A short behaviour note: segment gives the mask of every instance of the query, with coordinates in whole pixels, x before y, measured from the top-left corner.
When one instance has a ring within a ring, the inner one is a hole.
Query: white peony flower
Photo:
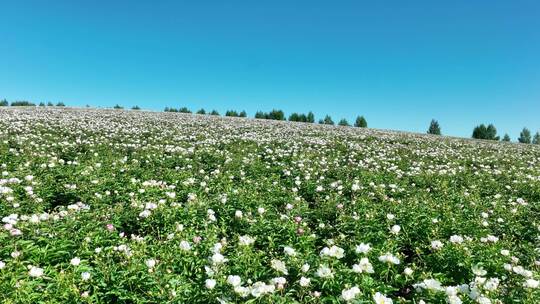
[[[342,290],[342,292],[341,297],[347,302],[351,301],[360,293],[360,289],[356,286],[353,287],[348,289],[346,289]]]
[[[85,272],[81,273],[81,279],[84,281],[86,281],[90,279],[91,275],[89,272]]]
[[[320,265],[316,273],[317,276],[323,278],[331,278],[333,277],[333,273],[331,269],[324,265]]]
[[[274,259],[272,260],[271,261],[271,267],[277,271],[282,273],[286,275],[288,274],[288,271],[284,262],[280,260]]]
[[[214,288],[216,284],[216,280],[212,279],[206,279],[205,283],[205,287],[208,289],[212,289]]]
[[[227,278],[227,283],[233,286],[234,287],[240,286],[241,284],[241,280],[240,276],[236,275],[229,275]]]
[[[300,286],[305,287],[306,287],[310,285],[310,281],[311,281],[310,279],[302,276],[303,277],[301,277],[299,282]]]
[[[41,268],[33,266],[31,266],[29,271],[29,275],[32,277],[36,277],[36,278],[40,277],[44,274],[44,270]]]
[[[374,302],[377,304],[393,304],[393,303],[392,299],[389,298],[379,292],[377,292],[373,297]]]
[[[357,273],[364,273],[362,272],[369,273],[374,273],[374,270],[371,263],[369,262],[368,258],[362,258],[358,264],[354,264],[353,267],[353,271]]]
[[[356,246],[356,253],[365,254],[367,254],[371,249],[370,245],[362,243]]]

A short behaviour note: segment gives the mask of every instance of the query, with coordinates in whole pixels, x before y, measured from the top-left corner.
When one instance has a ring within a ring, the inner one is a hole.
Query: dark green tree
[[[318,122],[321,124],[332,125],[334,125],[334,121],[332,120],[331,116],[327,115],[326,116]]]
[[[502,139],[502,141],[506,142],[510,142],[511,140],[510,136],[507,134],[506,133]]]
[[[130,109],[135,110],[141,110],[141,108],[137,105],[134,106]]]
[[[497,142],[500,138],[501,137],[497,136],[497,131],[494,125],[493,124],[489,124],[486,130],[487,134],[487,138],[485,139],[492,140],[497,140]]]
[[[114,109],[123,109],[123,107],[118,104],[117,103],[114,107]]]
[[[47,106],[54,106],[54,104],[53,103],[49,101],[48,103],[47,101]]]
[[[40,102],[39,105],[41,107],[45,107],[45,103],[44,102]]]
[[[539,145],[540,143],[540,133],[537,131],[533,137],[532,142],[534,144]]]
[[[526,128],[523,128],[518,139],[518,142],[523,143],[527,143],[527,144],[531,143],[531,135],[530,131]]]
[[[433,119],[432,120],[428,129],[427,133],[430,134],[437,135],[441,135],[441,131],[440,126],[437,120]]]
[[[475,127],[473,130],[472,138],[477,139],[485,139],[487,135],[487,127],[483,124],[480,125]]]
[[[307,115],[306,120],[306,122],[310,123],[314,123],[315,122],[315,118],[313,112],[310,111]]]
[[[500,138],[501,137],[497,136],[497,131],[494,125],[490,123],[487,127],[483,124],[479,125],[479,126],[475,127],[473,131],[472,138],[478,139],[495,140],[499,140]]]
[[[34,106],[36,105],[28,101],[15,101],[10,103],[11,106]]]
[[[292,113],[289,117],[288,120],[291,121],[298,122],[299,120],[299,114],[295,112],[296,113]]]
[[[178,109],[178,112],[183,113],[191,113],[193,112],[186,107],[180,107],[182,108]]]
[[[219,116],[220,115],[218,111],[216,110],[212,110],[210,113],[210,115],[215,116]]]
[[[201,114],[202,115],[206,114],[206,111],[202,108],[200,109],[195,113],[197,114]]]
[[[232,117],[238,117],[238,113],[236,111],[232,110],[227,110],[225,114],[225,116]]]
[[[58,107],[65,107],[65,104],[63,102],[59,102],[55,105]]]
[[[356,119],[354,126],[356,127],[367,128],[367,122],[364,116],[358,116]]]
[[[4,99],[0,101],[0,106],[9,106],[9,102],[5,99]]]
[[[245,110],[243,110],[239,113],[239,117],[247,117],[247,114]]]
[[[340,126],[350,126],[350,125],[346,119],[344,118],[342,119],[338,122],[339,127]]]
[[[278,110],[274,109],[269,113],[268,118],[268,119],[277,120],[286,120],[284,112],[282,110]]]

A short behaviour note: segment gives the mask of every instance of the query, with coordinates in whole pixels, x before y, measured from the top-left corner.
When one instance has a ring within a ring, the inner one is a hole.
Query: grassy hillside
[[[0,113],[0,212],[4,226],[0,231],[0,298],[6,303],[334,303],[342,302],[361,303],[539,303],[540,299],[540,151],[536,146],[459,139],[366,129],[185,114],[132,111],[47,108],[1,108]]]

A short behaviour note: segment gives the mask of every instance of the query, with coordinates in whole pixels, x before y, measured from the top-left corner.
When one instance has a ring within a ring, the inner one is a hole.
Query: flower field
[[[0,263],[0,300],[4,303],[472,303],[540,303],[540,150],[538,146],[479,141],[367,129],[187,114],[134,111],[20,107],[0,109]]]

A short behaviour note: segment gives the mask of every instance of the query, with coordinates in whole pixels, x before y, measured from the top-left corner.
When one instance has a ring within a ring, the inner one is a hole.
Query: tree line
[[[315,123],[315,116],[313,112],[309,111],[307,114],[294,112],[287,117],[286,116],[283,110],[273,109],[269,112],[257,111],[253,117],[257,119],[262,119],[283,121],[287,121],[310,123]],[[368,128],[367,120],[362,116],[358,116],[355,121],[354,126],[357,127]],[[225,114],[225,116],[234,117],[248,117],[245,111],[238,112],[233,110],[228,110]],[[190,110],[184,107],[178,109],[169,107],[165,107],[164,111],[169,112],[192,113]],[[330,115],[327,115],[318,121],[319,124],[336,125]],[[349,122],[343,118],[336,124],[340,126],[350,126]],[[198,114],[207,114],[205,110],[201,109],[195,113]],[[214,110],[209,115],[219,115],[218,111]]]
[[[5,99],[4,99],[0,101],[0,106],[36,106],[36,104],[32,102],[28,101],[15,101],[9,102]],[[41,102],[37,105],[43,107],[47,106],[51,106],[64,107],[65,105],[63,102],[59,102],[55,104],[51,102],[43,103],[45,102]]]
[[[506,132],[502,138],[498,135],[496,127],[492,124],[484,125],[486,124],[480,124],[474,128],[471,137],[475,139],[492,140],[497,141],[510,142],[511,140],[510,136]],[[540,132],[537,131],[532,137],[530,130],[524,127],[520,133],[519,138],[518,136],[517,141],[521,143],[531,144],[540,144]],[[439,124],[437,120],[433,119],[430,124],[427,133],[434,135],[441,135],[441,129]]]
[[[261,119],[310,123],[315,123],[315,115],[310,110],[307,114],[295,112],[286,117],[284,111],[277,109],[273,109],[269,112],[257,111],[253,118]],[[497,133],[496,127],[492,124],[480,124],[474,128],[471,137],[475,139],[492,140],[496,141],[511,142],[510,136],[506,134],[501,138]],[[537,131],[533,136],[529,129],[524,127],[516,141],[527,144],[540,144],[540,132]],[[432,119],[427,130],[427,134],[437,135],[441,135],[441,128],[438,120]],[[36,104],[28,101],[15,101],[9,102],[5,99],[0,101],[0,106],[36,106]],[[246,111],[227,110],[224,115],[228,117],[247,117]],[[172,107],[165,107],[164,112],[193,113],[189,108],[185,107],[176,108]],[[363,128],[368,128],[367,120],[362,116],[357,116],[353,126]],[[205,115],[220,116],[220,113],[216,110],[207,111],[201,107],[195,114]],[[330,115],[325,115],[325,117],[318,120],[318,124],[335,125],[335,123]],[[64,107],[65,105],[62,101],[55,104],[51,102],[40,102],[37,106],[51,106]],[[338,121],[337,125],[342,126],[352,126],[344,117]],[[112,108],[117,109],[124,109],[118,103]],[[133,106],[131,110],[140,110],[140,106]]]

